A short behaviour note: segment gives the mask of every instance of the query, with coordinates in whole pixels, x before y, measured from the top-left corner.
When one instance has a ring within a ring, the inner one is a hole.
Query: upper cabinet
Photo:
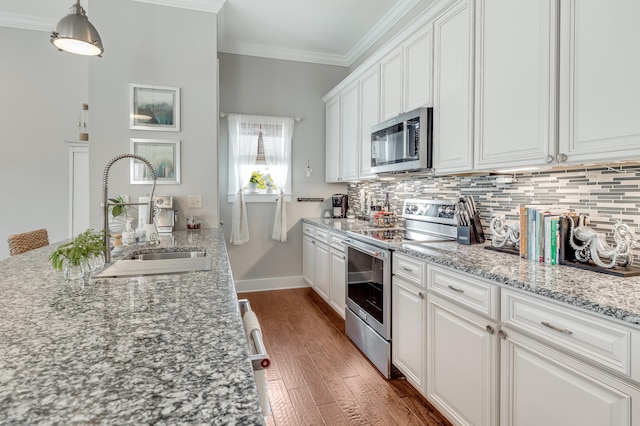
[[[326,112],[326,157],[325,161],[326,165],[326,171],[325,178],[326,182],[338,182],[341,175],[341,163],[340,159],[341,155],[341,96],[339,94],[334,96],[326,102],[325,106]]]
[[[560,40],[559,153],[564,155],[568,163],[596,163],[608,160],[640,160],[640,56],[637,51],[640,38],[640,27],[637,22],[640,11],[640,3],[636,0],[617,0],[609,3],[596,0],[566,0],[561,3]]]
[[[432,105],[432,85],[433,79],[432,75],[433,61],[433,35],[432,25],[429,25],[421,31],[407,40],[404,44],[404,74],[403,95],[404,112],[408,112],[417,108]]]
[[[380,64],[381,74],[381,113],[382,121],[396,116],[403,112],[402,108],[403,104],[402,99],[403,89],[402,79],[403,75],[403,51],[401,45],[383,59]]]
[[[338,182],[358,179],[359,159],[358,151],[360,144],[360,112],[359,85],[357,80],[340,93],[331,98],[326,104],[326,182]]]
[[[360,86],[360,121],[361,125],[360,146],[360,159],[359,178],[363,179],[375,177],[371,170],[371,127],[379,123],[380,119],[380,66],[376,64],[361,76],[359,80]]]
[[[434,127],[433,131],[434,147],[434,168],[437,173],[469,172],[473,166],[473,76],[473,0],[466,0],[458,3],[435,21],[434,28],[435,53],[434,58],[435,69],[434,78]]]
[[[556,133],[555,118],[556,80],[555,76],[557,48],[557,0],[528,1],[524,0],[478,0],[476,4],[476,92],[475,169],[484,169],[543,165],[552,160],[555,153]]]

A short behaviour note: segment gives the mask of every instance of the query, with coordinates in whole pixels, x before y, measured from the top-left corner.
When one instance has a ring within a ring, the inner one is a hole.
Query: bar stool
[[[12,256],[27,252],[35,249],[49,245],[48,233],[46,229],[40,229],[18,234],[10,235],[7,240],[9,247],[10,255]]]

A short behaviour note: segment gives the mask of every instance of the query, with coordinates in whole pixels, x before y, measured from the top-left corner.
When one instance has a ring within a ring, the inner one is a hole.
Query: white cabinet
[[[315,266],[314,289],[325,301],[329,302],[330,284],[330,261],[329,246],[326,244],[316,240],[315,249]]]
[[[360,144],[359,107],[359,86],[357,80],[340,93],[331,98],[326,104],[326,182],[338,182],[357,179],[359,166],[358,153]]]
[[[502,0],[476,0],[476,57],[475,82],[476,112],[474,162],[475,169],[494,169],[544,165],[554,160],[556,148],[556,112],[557,26],[557,0],[526,1]]]
[[[501,317],[503,325],[501,332],[501,421],[502,426],[528,424],[562,425],[569,424],[592,425],[640,425],[640,390],[637,386],[638,355],[634,353],[640,332],[597,316],[510,289],[503,289]]]
[[[404,113],[420,107],[429,106],[432,104],[432,88],[433,80],[432,76],[433,60],[433,36],[432,26],[428,25],[425,29],[409,38],[404,44],[404,89],[403,93]]]
[[[360,124],[359,83],[356,81],[341,92],[341,156],[340,161],[341,165],[340,176],[340,180],[353,180],[358,178],[359,162],[359,158],[358,154],[360,145]]]
[[[315,241],[312,236],[307,235],[303,235],[303,279],[307,282],[312,289],[315,285],[314,281],[315,277]]]
[[[382,60],[380,64],[381,86],[381,115],[382,121],[396,116],[403,112],[402,94],[403,88],[403,84],[402,80],[403,74],[403,51],[402,46],[398,46]]]
[[[640,391],[633,387],[546,346],[515,331],[507,330],[502,341],[501,402],[501,426],[536,425],[563,426],[568,425],[595,426],[620,426],[639,425]]]
[[[379,65],[375,65],[360,78],[360,122],[361,126],[360,147],[360,158],[359,179],[376,177],[371,170],[371,127],[379,123],[380,119],[380,69]]]
[[[339,93],[325,103],[326,115],[326,155],[325,162],[326,167],[325,182],[338,182],[341,174],[341,164],[340,160],[341,152],[341,98]]]
[[[346,280],[346,271],[344,239],[344,235],[333,233],[331,234],[330,257],[330,290],[329,303],[340,316],[345,318]]]
[[[638,160],[640,156],[640,82],[638,76],[640,68],[640,57],[637,53],[640,30],[637,19],[640,14],[640,3],[636,0],[617,0],[613,2],[604,2],[596,0],[566,0],[561,3],[560,40],[559,152],[565,155],[568,163],[585,162],[600,163],[610,160]]]
[[[89,228],[89,155],[88,144],[85,142],[67,142],[69,157],[69,236],[71,239]]]
[[[498,388],[499,352],[498,323],[495,319],[478,313],[494,312],[492,305],[498,304],[494,291],[487,291],[487,286],[498,287],[480,280],[476,281],[468,276],[444,268],[428,266],[427,327],[427,392],[426,396],[436,407],[456,425],[494,425],[498,423]],[[445,285],[437,288],[436,283]]]
[[[449,173],[471,171],[473,166],[473,117],[474,113],[473,98],[473,60],[474,56],[473,43],[474,14],[472,0],[463,0],[441,15],[434,23],[434,129],[434,167],[436,173]]]
[[[425,373],[426,369],[426,314],[426,289],[424,281],[424,263],[409,257],[393,253],[392,302],[392,362],[406,377],[408,382],[421,392],[426,393]]]

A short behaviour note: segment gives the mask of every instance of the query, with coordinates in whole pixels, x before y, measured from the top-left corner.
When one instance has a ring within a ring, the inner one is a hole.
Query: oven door
[[[346,288],[346,303],[348,308],[388,342],[391,337],[390,316],[391,280],[391,260],[390,251],[354,239],[345,240],[347,251],[346,261],[347,265]]]

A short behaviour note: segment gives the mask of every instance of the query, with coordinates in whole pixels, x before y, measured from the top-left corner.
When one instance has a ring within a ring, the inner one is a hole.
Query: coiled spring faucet
[[[147,224],[153,224],[154,207],[153,206],[153,198],[155,190],[157,178],[155,170],[149,161],[143,157],[135,154],[121,154],[110,160],[105,167],[103,174],[103,184],[102,188],[103,192],[103,225],[104,243],[105,259],[106,263],[110,263],[111,259],[109,228],[108,211],[110,206],[121,205],[121,206],[130,205],[148,205],[148,211]],[[153,180],[153,185],[150,197],[149,203],[109,203],[108,192],[108,177],[111,166],[116,162],[124,158],[128,158],[137,160],[145,164]]]

